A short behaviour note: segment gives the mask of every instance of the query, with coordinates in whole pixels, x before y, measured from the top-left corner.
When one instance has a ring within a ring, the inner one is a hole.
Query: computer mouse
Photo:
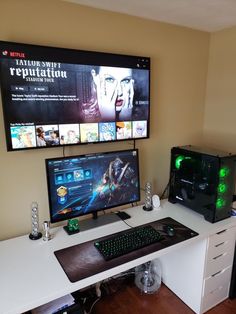
[[[175,234],[175,230],[173,226],[169,225],[164,225],[163,227],[163,231],[166,232],[168,236],[173,237]]]

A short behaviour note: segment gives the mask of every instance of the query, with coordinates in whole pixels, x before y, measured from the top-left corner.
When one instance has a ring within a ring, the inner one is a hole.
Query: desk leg
[[[185,303],[192,309],[195,313],[200,314],[201,309],[202,291],[204,274],[205,256],[206,254],[207,240],[201,240],[190,244],[180,248],[159,258],[161,264],[162,272],[162,280],[167,287],[171,290]]]

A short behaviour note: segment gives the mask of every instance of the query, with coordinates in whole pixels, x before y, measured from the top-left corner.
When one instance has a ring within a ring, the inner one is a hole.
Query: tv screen
[[[46,159],[46,167],[50,214],[50,219],[52,223],[65,220],[111,208],[139,201],[140,197],[139,169],[138,158],[138,149],[130,150],[83,155],[49,159]]]
[[[0,79],[6,138],[7,150],[9,151],[47,147],[127,140],[149,137],[150,93],[150,58],[144,57],[85,51],[32,45],[0,41]]]

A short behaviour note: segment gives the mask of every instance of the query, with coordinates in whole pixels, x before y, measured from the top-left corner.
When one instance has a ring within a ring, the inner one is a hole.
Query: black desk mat
[[[175,220],[169,217],[149,223],[146,225],[151,225],[161,233],[164,237],[164,239],[157,243],[155,243],[127,254],[108,261],[105,261],[102,256],[94,246],[94,240],[59,250],[54,252],[55,255],[70,281],[73,282],[83,279],[133,260],[181,242],[189,239],[198,235],[196,232],[181,224]],[[164,233],[163,228],[166,225],[171,225],[175,230],[175,235],[171,237]],[[109,238],[109,236],[104,236],[98,240]]]

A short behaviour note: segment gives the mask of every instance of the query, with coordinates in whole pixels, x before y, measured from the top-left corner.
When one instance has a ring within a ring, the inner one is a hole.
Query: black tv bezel
[[[141,191],[140,180],[139,159],[139,152],[137,148],[132,148],[134,149],[122,150],[105,152],[93,153],[79,155],[63,156],[64,157],[49,158],[45,159],[47,185],[48,199],[50,218],[50,222],[52,223],[56,223],[65,221],[71,219],[80,217],[88,215],[93,215],[99,212],[107,210],[112,208],[116,208],[122,206],[138,202],[141,200]],[[138,188],[138,199],[134,201],[132,201],[121,203],[115,206],[114,205],[103,208],[86,213],[71,217],[69,217],[70,215],[69,214],[65,216],[64,215],[62,219],[54,219],[53,216],[52,204],[50,186],[49,166],[49,162],[52,161],[63,160],[73,158],[84,158],[92,156],[106,155],[113,154],[120,154],[126,152],[131,152],[135,151],[136,153],[137,167],[137,174],[139,187]]]
[[[50,148],[59,148],[67,146],[72,146],[92,144],[109,143],[136,140],[143,140],[150,138],[150,116],[151,104],[150,97],[151,69],[151,62],[150,57],[137,56],[133,55],[121,54],[105,52],[92,51],[75,49],[76,48],[66,48],[31,44],[6,41],[0,41],[0,52],[6,50],[19,51],[23,48],[25,53],[29,52],[34,54],[32,58],[27,56],[27,60],[47,61],[55,62],[80,64],[89,65],[96,65],[120,67],[126,67],[134,69],[145,69],[149,71],[148,80],[149,78],[149,87],[148,91],[149,95],[149,106],[147,122],[147,134],[143,137],[133,137],[125,139],[118,139],[106,141],[82,142],[71,144],[61,144],[53,146],[45,146],[41,147],[39,146],[20,148],[12,148],[11,136],[9,126],[10,122],[7,119],[6,107],[7,105],[7,96],[6,92],[2,87],[1,66],[0,62],[0,85],[2,104],[6,146],[8,152]],[[45,52],[47,52],[46,60],[45,59]],[[135,120],[131,120],[132,124]],[[77,61],[79,56],[79,62]]]

